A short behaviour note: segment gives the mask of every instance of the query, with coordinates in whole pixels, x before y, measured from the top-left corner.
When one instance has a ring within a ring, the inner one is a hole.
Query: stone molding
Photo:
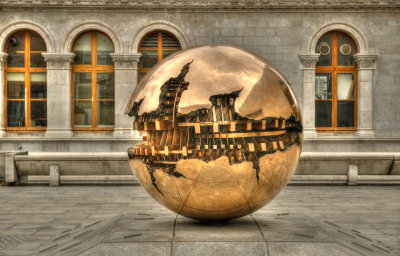
[[[65,1],[61,0],[20,0],[16,1],[0,0],[0,7],[71,7],[76,8],[80,7],[103,8],[107,7],[112,8],[139,8],[143,9],[166,8],[170,9],[175,8],[235,8],[250,9],[259,8],[278,9],[282,8],[299,9],[313,9],[330,8],[337,9],[360,8],[376,9],[383,8],[396,8],[400,7],[400,2],[393,0],[352,0],[342,1],[320,0],[317,1],[313,0],[263,0],[226,0],[222,1],[214,0],[201,1],[187,0],[182,1],[168,0],[163,1],[155,0],[149,0],[145,1],[137,0],[125,0],[121,1],[107,0],[84,0],[80,1],[72,0]]]
[[[304,55],[299,55],[301,64],[302,64],[302,68],[303,70],[308,69],[312,69],[314,70],[316,66],[316,64],[320,55],[321,54],[302,54]]]
[[[44,27],[37,23],[32,21],[26,20],[20,20],[18,21],[10,22],[0,30],[0,50],[6,49],[5,48],[6,42],[9,37],[10,36],[17,31],[22,30],[31,30],[39,34],[45,42],[47,48],[47,52],[54,52],[55,50],[55,46],[53,38],[51,37],[49,32]]]
[[[172,34],[177,38],[181,45],[181,48],[184,49],[188,47],[189,43],[187,38],[183,31],[176,25],[170,22],[162,20],[155,20],[157,21],[152,21],[145,24],[138,28],[133,38],[130,43],[129,50],[129,52],[133,53],[137,53],[138,52],[138,48],[141,41],[145,35],[153,31],[162,30],[168,32]]]
[[[315,53],[315,48],[317,43],[321,36],[330,31],[341,31],[351,36],[354,40],[357,46],[358,52],[364,54],[368,53],[368,43],[366,38],[362,31],[354,25],[346,22],[338,21],[330,22],[325,24],[315,31],[311,37],[308,44],[307,51],[310,55],[311,54]]]
[[[69,70],[71,67],[71,63],[75,54],[71,53],[41,53],[44,58],[47,64],[47,70]]]
[[[140,58],[143,55],[140,53],[112,53],[110,54],[115,64],[115,69],[123,70],[124,69],[137,69],[137,63],[139,62]]]
[[[81,22],[72,27],[65,35],[61,45],[61,51],[64,53],[68,53],[72,51],[72,46],[77,37],[82,33],[88,31],[93,30],[97,30],[104,33],[109,36],[114,46],[115,52],[118,53],[122,52],[122,45],[121,41],[117,35],[117,34],[111,27],[104,23],[100,21],[94,20],[86,20],[88,21]]]
[[[3,69],[4,68],[4,64],[7,60],[8,54],[3,52],[0,52],[0,69]]]
[[[377,55],[365,54],[354,54],[354,58],[356,63],[357,63],[358,69],[374,69],[376,68],[375,65],[377,59]]]

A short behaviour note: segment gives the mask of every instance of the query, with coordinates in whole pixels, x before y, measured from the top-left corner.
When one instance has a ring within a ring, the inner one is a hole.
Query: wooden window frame
[[[332,99],[315,99],[315,102],[320,101],[331,101],[332,111],[332,127],[316,127],[316,132],[355,132],[357,128],[358,124],[358,81],[357,66],[355,60],[353,66],[337,66],[337,37],[338,33],[342,33],[351,39],[354,49],[354,55],[357,51],[356,45],[353,39],[345,33],[337,31],[332,31],[323,35],[321,38],[328,33],[332,33],[332,66],[316,66],[315,74],[322,73],[327,73],[332,74]],[[350,73],[354,74],[354,88],[355,92],[354,99],[338,100],[337,97],[337,73]],[[337,127],[337,101],[354,101],[354,127]]]
[[[47,73],[47,68],[40,68],[30,67],[30,61],[31,53],[45,53],[48,51],[31,51],[30,48],[31,48],[30,41],[32,33],[40,37],[44,41],[42,37],[37,33],[33,31],[29,30],[24,30],[16,32],[12,35],[19,33],[24,33],[25,44],[24,53],[24,59],[25,63],[24,67],[8,67],[6,61],[4,68],[4,95],[5,99],[4,103],[5,115],[5,131],[8,132],[29,133],[32,132],[45,132],[48,127],[31,127],[31,101],[43,101],[47,102],[47,98],[39,98],[31,99],[31,95],[30,88],[31,86],[30,81],[31,73]],[[8,99],[7,91],[8,87],[7,78],[7,73],[25,73],[25,88],[24,86],[25,94],[25,99]],[[8,101],[21,101],[25,102],[25,127],[8,127]],[[8,52],[9,41],[8,39],[5,48],[5,52]],[[46,87],[47,85],[47,79],[46,81]],[[46,115],[47,117],[47,110]]]
[[[143,50],[150,50],[155,51],[155,49],[158,53],[157,59],[157,63],[161,61],[163,58],[163,50],[176,50],[178,51],[182,49],[181,43],[179,41],[173,34],[166,31],[159,30],[157,31],[153,31],[148,33],[144,36],[140,42],[139,47],[139,53]],[[175,39],[179,46],[179,48],[167,48],[163,49],[162,44],[162,33],[168,34],[169,35],[173,38]],[[158,47],[156,48],[143,48],[141,47],[145,39],[149,36],[156,33],[158,34]],[[140,80],[140,74],[142,73],[146,73],[152,69],[150,68],[141,68],[140,63],[139,61],[138,68],[138,83]]]
[[[100,31],[95,30],[82,33],[76,38],[72,48],[72,52],[74,52],[75,45],[81,37],[87,34],[87,33],[91,33],[92,59],[92,64],[88,65],[79,65],[71,64],[71,72],[71,113],[72,116],[71,121],[71,126],[73,131],[82,132],[110,132],[114,131],[115,125],[115,79],[114,82],[114,99],[97,99],[97,73],[115,73],[114,65],[97,65],[97,33],[101,33],[104,35],[113,43],[110,37],[104,33]],[[74,73],[91,73],[92,77],[92,99],[74,99]],[[92,102],[92,122],[91,127],[75,127],[74,124],[74,106],[76,101],[83,101]],[[97,103],[100,101],[110,101],[114,102],[114,127],[97,127]]]

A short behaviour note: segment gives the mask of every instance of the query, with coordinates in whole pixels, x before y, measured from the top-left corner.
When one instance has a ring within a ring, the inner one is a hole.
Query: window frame
[[[10,35],[8,38],[4,48],[6,53],[8,52],[9,40],[13,35],[20,33],[24,33],[25,46],[24,49],[24,60],[25,64],[24,67],[8,67],[8,62],[5,62],[4,67],[4,98],[5,132],[14,132],[23,133],[38,132],[38,133],[46,131],[47,127],[31,127],[31,101],[43,101],[47,103],[47,94],[45,98],[37,98],[31,99],[31,82],[30,84],[31,73],[46,73],[47,77],[47,67],[30,67],[30,63],[31,53],[47,53],[47,44],[46,47],[46,51],[31,51],[31,47],[30,42],[32,33],[41,38],[46,45],[44,40],[40,34],[34,31],[26,29],[27,30],[23,30],[17,31]],[[8,89],[7,74],[9,73],[24,73],[24,77],[25,79],[24,83],[25,87],[24,88],[25,92],[24,99],[8,99]],[[25,103],[24,107],[25,123],[25,127],[8,127],[8,101],[20,101]],[[46,92],[47,90],[47,78],[46,80]],[[46,109],[46,120],[47,118],[47,107]]]
[[[157,50],[157,63],[161,61],[163,58],[163,50],[178,50],[176,51],[182,50],[182,46],[180,42],[175,35],[167,31],[161,30],[155,30],[157,31],[152,31],[144,35],[139,44],[138,51],[140,53],[144,50],[150,50],[154,51]],[[168,34],[169,35],[173,38],[175,39],[179,46],[179,48],[167,48],[163,49],[162,44],[162,33]],[[158,48],[146,48],[142,49],[142,45],[145,39],[149,36],[156,33],[158,34]],[[141,73],[145,73],[145,74],[151,70],[151,68],[141,68],[139,60],[138,67],[138,73],[137,80],[139,83],[140,79],[140,75]]]
[[[332,74],[332,99],[315,99],[315,90],[314,92],[315,106],[317,101],[329,101],[333,103],[331,105],[332,109],[332,127],[316,127],[316,132],[355,132],[358,126],[358,79],[357,64],[354,59],[354,66],[338,66],[337,63],[337,37],[338,33],[342,33],[351,40],[354,48],[353,58],[358,51],[357,47],[353,39],[347,34],[343,32],[339,31],[330,31],[319,37],[321,38],[327,34],[332,33],[332,66],[315,66],[315,74],[324,73],[328,73]],[[354,91],[355,89],[354,99],[350,99],[342,100],[337,99],[337,73],[350,73],[354,74]],[[341,101],[350,101],[354,102],[354,127],[337,127],[337,102]]]
[[[72,52],[74,52],[75,47],[80,38],[88,33],[92,34],[91,35],[91,49],[92,60],[90,65],[75,65],[73,62],[71,65],[71,126],[73,131],[80,132],[110,132],[114,131],[115,125],[115,65],[97,65],[97,33],[101,33],[107,37],[113,45],[115,52],[115,47],[113,42],[109,36],[105,33],[101,31],[95,30],[87,31],[80,34],[74,41],[72,48]],[[92,99],[75,99],[74,94],[74,73],[90,73],[92,76],[91,87],[92,85]],[[114,99],[97,99],[97,73],[114,73]],[[92,103],[92,120],[91,127],[75,127],[74,123],[75,115],[74,111],[75,109],[75,101],[84,101]],[[100,101],[110,101],[114,102],[114,123],[113,127],[97,127],[97,103]]]

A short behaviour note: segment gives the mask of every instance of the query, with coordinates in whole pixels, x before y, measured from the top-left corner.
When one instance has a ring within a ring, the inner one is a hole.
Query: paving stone
[[[335,243],[319,243],[297,242],[269,242],[268,245],[269,256],[307,256],[318,255],[341,256],[361,256],[362,254],[357,253],[345,247],[343,247]]]
[[[204,256],[208,255],[219,256],[225,255],[234,256],[241,256],[245,255],[260,256],[268,256],[267,248],[265,242],[176,242],[173,246],[173,256],[185,256],[189,255],[194,256]]]
[[[81,256],[94,256],[92,255],[101,256],[144,256],[142,255],[151,256],[167,256],[171,255],[171,243],[161,242],[144,242],[134,243],[131,242],[127,243],[111,243],[101,244],[86,251],[78,255]]]

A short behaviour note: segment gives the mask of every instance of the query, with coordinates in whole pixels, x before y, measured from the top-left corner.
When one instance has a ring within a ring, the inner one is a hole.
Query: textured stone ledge
[[[0,7],[73,7],[78,8],[82,7],[109,8],[124,8],[147,9],[166,8],[170,9],[177,8],[213,8],[242,9],[278,9],[282,8],[299,9],[297,8],[306,9],[331,8],[337,9],[360,8],[378,9],[379,8],[399,8],[400,4],[398,1],[386,0],[366,0],[362,1],[356,0],[341,0],[337,1],[321,0],[316,1],[312,0],[304,0],[300,1],[294,0],[283,1],[279,0],[256,0],[252,1],[246,0],[225,0],[221,1],[213,0],[201,0],[197,1],[189,0],[183,0],[179,1],[171,0],[164,1],[152,0],[143,1],[137,0],[126,0],[122,1],[104,0],[84,0],[80,1],[70,0],[16,0],[12,1],[6,0],[0,0]]]

